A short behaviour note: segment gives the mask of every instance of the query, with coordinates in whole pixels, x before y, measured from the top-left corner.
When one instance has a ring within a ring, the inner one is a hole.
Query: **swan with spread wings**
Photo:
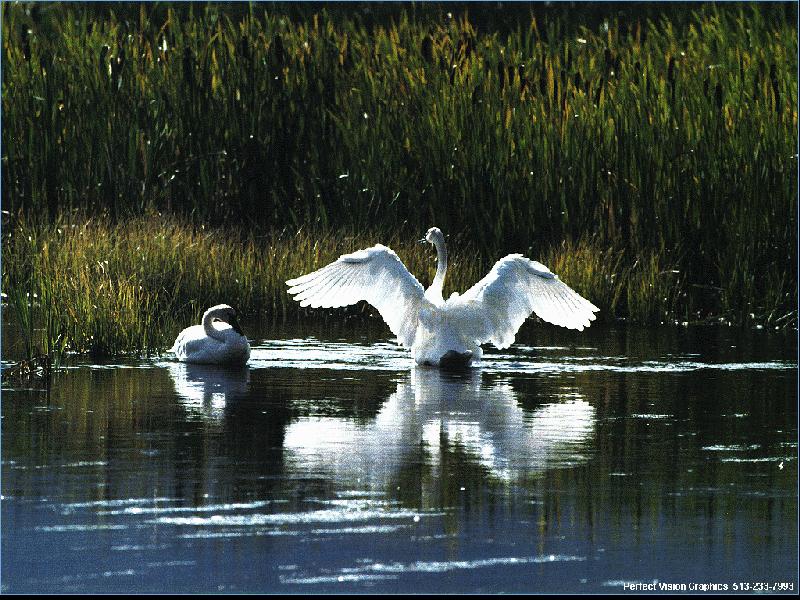
[[[438,260],[436,276],[426,291],[390,248],[380,245],[341,256],[338,260],[312,273],[287,281],[289,292],[303,307],[342,307],[364,300],[376,308],[403,346],[409,347],[416,363],[437,366],[463,366],[479,362],[482,355],[481,344],[490,342],[500,349],[511,346],[523,322],[533,313],[549,323],[576,330],[588,327],[599,309],[562,282],[546,267],[519,254],[511,254],[499,260],[485,277],[462,295],[454,292],[446,301],[442,295],[447,266],[447,251],[444,236],[439,228],[429,229],[424,240],[435,246]]]

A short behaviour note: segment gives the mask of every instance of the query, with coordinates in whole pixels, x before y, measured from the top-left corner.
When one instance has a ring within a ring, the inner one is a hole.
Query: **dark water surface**
[[[73,364],[56,374],[49,396],[39,389],[2,389],[2,592],[224,591],[265,592],[623,592],[625,583],[709,584],[792,585],[797,592],[797,369],[795,336],[721,329],[621,329],[594,327],[582,333],[528,323],[510,351],[488,349],[482,367],[460,375],[412,367],[408,353],[390,342],[383,327],[265,329],[255,337],[250,367],[240,370],[190,367],[161,358]]]

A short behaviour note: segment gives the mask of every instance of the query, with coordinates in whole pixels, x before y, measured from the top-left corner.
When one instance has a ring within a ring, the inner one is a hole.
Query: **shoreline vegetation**
[[[191,5],[3,4],[2,277],[4,319],[19,321],[29,356],[74,351],[102,356],[159,351],[212,303],[226,301],[253,319],[317,318],[289,299],[284,281],[325,265],[342,254],[380,242],[393,248],[425,286],[436,268],[429,249],[415,241],[436,224],[447,234],[454,264],[444,292],[465,291],[503,255],[516,251],[543,263],[601,309],[598,320],[645,324],[714,322],[779,329],[797,328],[797,37],[795,4],[708,4],[640,10],[609,5],[582,24],[581,12],[527,5],[502,14],[486,5]],[[373,313],[360,306],[336,313],[344,318]]]
[[[303,232],[279,232],[259,237],[246,237],[224,228],[212,229],[194,226],[173,217],[150,215],[128,218],[115,224],[103,219],[80,218],[72,222],[64,217],[51,225],[18,224],[4,227],[4,302],[7,315],[20,321],[30,357],[37,346],[44,355],[78,352],[100,357],[130,352],[149,353],[169,347],[178,331],[197,321],[208,306],[223,301],[234,302],[238,313],[255,320],[285,319],[361,318],[378,312],[362,305],[345,309],[314,310],[301,308],[286,292],[285,280],[327,265],[341,255],[382,242],[395,250],[408,268],[427,288],[437,268],[431,249],[408,236]],[[640,253],[631,258],[622,250],[606,249],[590,239],[575,243],[566,242],[535,256],[574,289],[602,308],[597,322],[612,322],[621,319],[638,324],[733,324],[723,316],[702,313],[677,313],[678,308],[688,306],[685,280],[661,255]],[[472,241],[450,235],[451,268],[446,281],[445,296],[468,289],[488,272],[495,259],[481,257]],[[777,329],[795,327],[795,315],[789,311],[782,319],[762,313],[751,316],[750,325],[769,323]],[[721,290],[703,290],[717,295]]]

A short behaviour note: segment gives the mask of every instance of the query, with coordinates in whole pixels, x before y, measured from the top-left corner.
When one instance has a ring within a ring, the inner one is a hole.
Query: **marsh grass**
[[[256,238],[235,237],[228,230],[207,230],[163,215],[149,215],[114,224],[102,219],[70,220],[61,217],[54,225],[36,226],[19,222],[5,226],[3,287],[14,297],[23,297],[28,344],[58,355],[66,350],[103,356],[129,352],[146,353],[164,350],[182,328],[197,322],[207,306],[223,302],[231,303],[247,320],[302,319],[331,315],[338,319],[376,314],[366,305],[338,311],[303,310],[286,292],[286,280],[330,263],[341,255],[380,242],[390,245],[425,287],[430,284],[435,272],[435,254],[428,245],[397,237],[386,239],[364,234],[348,236],[303,232]],[[601,320],[616,314],[629,314],[643,320],[667,317],[675,290],[672,278],[661,279],[658,260],[625,268],[622,252],[603,251],[588,242],[551,249],[541,258],[570,285],[602,307]],[[451,263],[445,293],[466,290],[484,276],[493,261],[484,261],[470,246],[451,238]],[[664,281],[662,286],[651,290],[650,281]]]
[[[66,294],[86,293],[53,317],[47,335],[99,353],[161,346],[173,319],[195,318],[212,296],[270,315],[293,314],[281,281],[367,243],[389,243],[418,274],[431,267],[429,254],[408,243],[436,224],[462,253],[463,289],[481,277],[498,256],[517,251],[550,264],[567,282],[578,281],[605,312],[640,322],[689,321],[716,316],[740,324],[793,325],[797,298],[797,79],[795,9],[788,5],[696,4],[690,14],[665,9],[661,18],[610,17],[589,28],[562,11],[557,17],[530,16],[506,30],[478,29],[465,11],[448,18],[440,8],[385,7],[381,20],[367,20],[360,11],[275,4],[239,7],[139,5],[138,9],[66,4],[3,4],[3,206],[17,222],[3,242],[4,286],[44,294],[60,307]],[[159,224],[146,214],[176,215]],[[64,219],[71,214],[85,215],[78,223]]]

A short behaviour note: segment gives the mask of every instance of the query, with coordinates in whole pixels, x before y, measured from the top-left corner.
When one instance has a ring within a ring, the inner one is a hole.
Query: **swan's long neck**
[[[436,239],[434,243],[437,251],[437,269],[435,277],[429,289],[431,291],[438,297],[442,297],[443,286],[445,278],[448,263],[447,262],[448,259],[446,246],[444,240]]]
[[[202,321],[202,325],[206,334],[210,337],[224,343],[226,338],[222,332],[213,326],[214,312],[210,310],[205,312]]]

